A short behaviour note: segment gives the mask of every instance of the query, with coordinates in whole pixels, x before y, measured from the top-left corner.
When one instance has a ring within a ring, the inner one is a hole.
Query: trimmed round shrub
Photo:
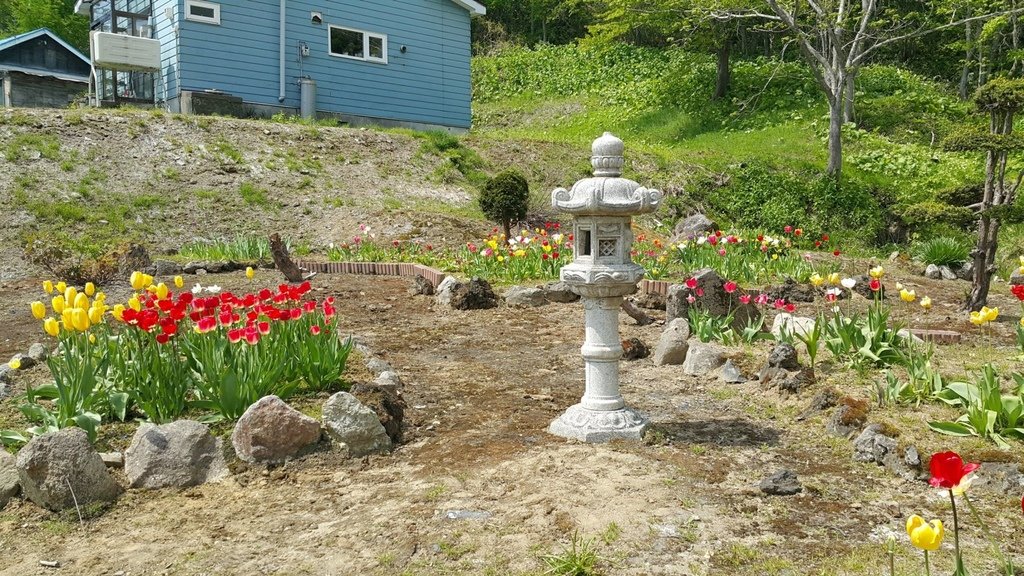
[[[502,226],[507,240],[510,236],[510,229],[512,222],[522,221],[526,216],[529,205],[529,187],[526,178],[516,170],[506,170],[493,177],[486,182],[479,197],[479,205],[485,216],[490,220]]]

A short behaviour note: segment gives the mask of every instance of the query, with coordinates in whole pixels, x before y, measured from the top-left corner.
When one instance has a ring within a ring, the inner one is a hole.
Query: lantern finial
[[[606,132],[592,143],[592,155],[591,162],[594,169],[594,177],[617,177],[621,176],[624,159],[624,144],[622,140],[616,137],[609,132]]]

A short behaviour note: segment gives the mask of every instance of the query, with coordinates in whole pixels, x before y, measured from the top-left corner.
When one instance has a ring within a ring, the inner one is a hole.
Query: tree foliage
[[[74,12],[75,0],[0,0],[0,29],[5,37],[47,27],[60,37],[83,52],[88,52],[89,19]]]
[[[510,236],[510,230],[512,222],[518,222],[526,217],[529,204],[529,187],[526,178],[516,170],[506,170],[487,181],[482,190],[479,199],[479,204],[482,211],[488,219],[502,226],[507,240]]]

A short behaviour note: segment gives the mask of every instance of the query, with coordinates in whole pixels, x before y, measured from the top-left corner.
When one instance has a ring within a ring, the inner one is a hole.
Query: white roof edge
[[[480,15],[486,15],[486,8],[481,4],[475,1],[471,0],[451,0],[455,3],[470,11],[475,14]]]
[[[92,3],[92,0],[77,0],[74,7],[74,12],[79,15],[90,16],[90,7]]]

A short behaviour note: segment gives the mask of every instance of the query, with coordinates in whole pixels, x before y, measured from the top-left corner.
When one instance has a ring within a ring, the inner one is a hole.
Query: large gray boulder
[[[666,299],[666,323],[678,318],[688,318],[689,307],[694,306],[703,309],[713,315],[723,317],[733,312],[732,326],[738,330],[746,327],[749,321],[758,319],[762,313],[754,304],[744,304],[738,300],[743,290],[737,290],[730,294],[724,290],[725,282],[714,269],[706,268],[696,272],[693,276],[697,285],[692,289],[683,284],[670,286]],[[693,296],[695,300],[692,304],[688,301],[688,296]]]
[[[675,365],[682,364],[686,359],[690,329],[687,319],[677,318],[670,322],[662,333],[654,353],[653,359],[654,365]]]
[[[549,302],[543,289],[528,287],[514,286],[507,289],[503,296],[507,305],[511,307],[519,307],[524,308],[545,306]]]
[[[455,288],[460,285],[459,281],[454,277],[449,275],[444,278],[435,289],[435,299],[437,303],[443,307],[447,307],[451,306],[451,301]]]
[[[221,439],[212,435],[206,425],[191,420],[181,420],[162,425],[144,424],[137,431],[125,455],[125,471],[130,487],[152,489],[167,487],[188,487],[222,479],[229,474],[223,454]]]
[[[580,300],[580,296],[568,284],[559,281],[546,284],[541,287],[545,294],[546,299],[550,302],[559,303],[571,303]]]
[[[320,437],[320,426],[317,421],[295,410],[278,397],[273,395],[262,398],[247,409],[236,425],[231,438],[236,454],[241,460],[251,463],[279,463],[295,456],[318,442]]]
[[[451,307],[458,310],[478,310],[498,307],[498,300],[490,284],[484,279],[474,277],[470,281],[457,284],[452,291],[450,302]]]
[[[688,375],[703,376],[707,375],[714,370],[722,366],[725,362],[724,350],[716,344],[694,341],[689,346],[683,366],[683,372]]]
[[[796,316],[786,313],[779,313],[774,317],[771,329],[772,335],[778,338],[783,331],[795,336],[801,335],[806,336],[813,332],[817,321],[813,318]]]
[[[678,222],[674,229],[674,233],[677,237],[688,239],[698,236],[713,233],[718,227],[716,223],[703,214],[696,213]]]
[[[107,471],[102,459],[89,442],[86,432],[79,428],[71,427],[33,438],[17,455],[17,465],[20,482],[24,495],[38,505],[54,511],[58,511],[95,502],[113,502],[121,490]]]
[[[376,412],[363,404],[354,395],[344,392],[338,392],[330,397],[323,407],[323,425],[329,437],[334,441],[347,447],[350,457],[360,457],[368,454],[388,452],[391,448],[392,443]]]
[[[15,457],[0,448],[0,510],[2,510],[10,500],[18,494],[20,490],[20,482]]]

